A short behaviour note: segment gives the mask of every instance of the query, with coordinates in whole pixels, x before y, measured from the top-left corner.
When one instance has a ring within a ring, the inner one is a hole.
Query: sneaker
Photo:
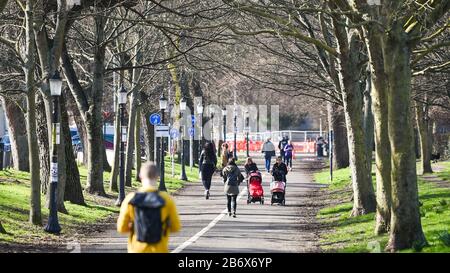
[[[209,190],[206,190],[205,193],[205,198],[208,199],[209,199],[210,193],[209,195]]]
[[[233,218],[236,218],[236,212],[233,213]],[[230,214],[231,214],[231,213],[230,212]]]
[[[228,212],[228,216],[231,217],[232,213],[230,212]]]

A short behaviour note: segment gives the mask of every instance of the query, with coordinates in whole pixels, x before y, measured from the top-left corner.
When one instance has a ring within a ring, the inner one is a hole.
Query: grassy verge
[[[29,213],[30,187],[30,179],[28,173],[11,170],[0,171],[0,219],[3,226],[8,233],[6,234],[0,234],[0,244],[3,242],[30,245],[50,243],[55,243],[77,235],[81,231],[80,228],[88,231],[89,227],[102,222],[118,212],[118,208],[114,206],[114,202],[117,197],[117,193],[109,192],[109,183],[105,182],[105,188],[109,197],[107,198],[101,198],[84,193],[87,206],[74,205],[69,202],[64,203],[69,214],[58,213],[59,221],[62,228],[62,232],[60,236],[56,237],[43,231],[43,226],[34,226],[28,222]],[[182,187],[184,182],[179,179],[181,168],[180,164],[175,164],[175,177],[171,177],[171,162],[166,158],[166,181],[169,192],[172,192]],[[189,181],[198,181],[198,169],[194,168],[191,172],[190,167],[186,167],[186,171]],[[45,206],[45,196],[41,195],[41,199],[43,220],[45,225],[48,217],[48,210]],[[79,167],[82,184],[85,187],[87,175],[87,171],[85,167],[81,166]],[[128,192],[133,191],[140,186],[140,182],[133,182],[133,187],[125,189]],[[104,181],[108,181],[110,177],[110,173],[104,173]]]
[[[322,235],[321,243],[324,250],[340,252],[370,252],[379,247],[382,252],[388,241],[388,235],[374,236],[375,217],[375,213],[356,217],[350,217],[351,209],[352,211],[350,172],[348,168],[334,172],[334,182],[330,183],[328,170],[315,174],[315,180],[319,183],[330,184],[329,191],[331,199],[343,200],[337,204],[331,205],[322,209],[318,215],[319,221],[328,224],[332,230]],[[426,183],[419,175],[418,179],[419,193],[419,199],[422,204],[421,208],[422,224],[425,235],[429,244],[420,251],[424,252],[450,252],[450,189],[446,188],[439,188],[431,183]],[[450,163],[446,169],[440,174],[442,178],[448,177],[450,170]],[[403,252],[413,252],[418,250],[409,249]]]

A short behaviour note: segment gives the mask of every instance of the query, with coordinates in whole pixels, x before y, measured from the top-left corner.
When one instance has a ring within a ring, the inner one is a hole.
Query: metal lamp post
[[[214,113],[211,113],[211,142],[214,143]]]
[[[180,111],[182,115],[181,122],[182,120],[182,124],[181,129],[182,129],[181,134],[182,147],[181,156],[181,174],[180,179],[184,181],[187,181],[188,179],[185,170],[185,140],[184,136],[185,132],[185,124],[184,120],[185,112],[187,105],[187,103],[184,97],[180,100]]]
[[[247,157],[250,157],[249,152],[249,128],[250,130],[249,125],[249,114],[248,110],[246,110],[245,115],[246,137],[246,153]]]
[[[226,108],[224,108],[222,109],[223,123],[223,141],[226,142],[226,118],[227,112]]]
[[[59,108],[59,98],[61,95],[62,81],[57,70],[54,75],[49,79],[50,90],[53,101],[52,131],[52,148],[53,146],[50,180],[50,192],[49,215],[48,222],[45,228],[45,231],[51,233],[56,234],[60,233],[61,229],[58,221],[57,202],[57,189],[59,177],[58,166],[58,146],[60,143],[60,137]]]
[[[165,183],[165,177],[164,179],[165,173],[165,163],[164,158],[165,154],[164,149],[165,151],[164,142],[164,137],[161,137],[161,145],[160,166],[160,179],[159,190],[162,191],[167,191]],[[161,112],[162,117],[161,118],[161,123],[164,124],[165,112],[168,102],[166,98],[164,97],[164,93],[162,93],[160,98],[159,100],[159,104]]]
[[[236,161],[237,159],[237,119],[236,106],[235,104],[234,111],[234,144],[233,155],[234,157]]]
[[[199,156],[198,158],[200,159],[201,152],[203,148],[202,146],[203,142],[203,126],[202,122],[203,114],[203,106],[201,103],[197,105],[197,111],[199,115],[199,121],[198,119],[200,130],[199,148]]]
[[[121,206],[122,203],[125,197],[125,146],[127,130],[125,116],[125,109],[127,101],[127,92],[123,84],[122,84],[118,94],[119,115],[120,119],[120,130],[119,139],[120,143],[119,166],[119,193],[118,198],[116,202],[116,206]]]

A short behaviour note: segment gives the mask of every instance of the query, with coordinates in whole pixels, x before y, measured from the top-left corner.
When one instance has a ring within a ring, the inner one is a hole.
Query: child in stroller
[[[287,167],[282,161],[282,157],[278,157],[272,169],[272,179],[271,188],[270,186],[272,196],[271,199],[271,205],[275,203],[282,204],[280,205],[285,205],[285,198],[286,180],[286,176],[288,172]]]
[[[247,204],[249,204],[255,202],[260,202],[260,204],[264,204],[264,193],[262,185],[262,177],[256,165],[250,157],[248,157],[245,166],[245,170],[247,174],[247,185],[248,193]]]

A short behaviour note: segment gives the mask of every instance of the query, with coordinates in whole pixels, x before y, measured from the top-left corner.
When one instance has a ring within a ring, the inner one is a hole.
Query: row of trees
[[[64,140],[70,144],[69,120],[75,122],[83,142],[85,163],[88,168],[87,194],[106,195],[102,172],[111,171],[110,191],[117,191],[118,153],[119,142],[116,137],[114,164],[110,167],[107,163],[103,141],[103,124],[102,111],[114,111],[116,91],[123,84],[129,91],[126,184],[131,186],[133,161],[140,165],[140,131],[144,132],[145,149],[149,160],[153,160],[153,129],[147,120],[150,113],[158,111],[157,98],[164,89],[171,89],[174,105],[183,96],[187,98],[189,107],[193,108],[193,97],[202,96],[207,103],[230,104],[236,89],[241,103],[262,104],[281,104],[301,112],[320,114],[319,104],[327,110],[329,126],[335,133],[334,155],[337,168],[351,166],[354,204],[352,216],[376,212],[376,234],[390,232],[388,250],[397,250],[425,243],[420,221],[416,171],[413,126],[419,128],[423,171],[430,171],[430,109],[448,109],[449,98],[447,73],[448,61],[448,23],[446,19],[450,1],[371,1],[321,0],[307,1],[252,1],[248,0],[174,1],[86,0],[77,5],[70,1],[17,0],[0,2],[0,43],[2,56],[0,90],[10,124],[15,168],[31,172],[31,222],[41,225],[40,194],[48,188],[51,143],[49,143],[51,108],[48,79],[60,69],[66,82],[61,109]],[[61,174],[58,198],[59,211],[65,212],[64,200],[84,205],[83,193],[71,145],[61,145],[59,152]],[[372,184],[371,171],[372,148],[375,143],[376,189]],[[116,125],[116,136],[121,129]]]

